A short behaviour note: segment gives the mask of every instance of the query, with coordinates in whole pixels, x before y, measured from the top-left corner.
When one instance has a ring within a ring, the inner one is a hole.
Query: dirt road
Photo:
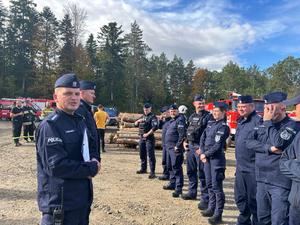
[[[115,145],[109,145],[107,151],[102,157],[102,167],[101,174],[94,178],[94,201],[90,218],[90,224],[95,225],[152,225],[156,224],[173,225],[179,225],[208,224],[207,219],[202,217],[197,207],[198,201],[185,201],[181,199],[175,199],[171,197],[171,192],[163,190],[162,187],[165,183],[157,179],[153,180],[149,180],[147,175],[138,175],[135,173],[139,166],[139,156],[136,150],[122,148]],[[12,144],[11,133],[11,123],[0,121],[0,206],[0,225],[32,225],[39,224],[40,216],[36,202],[36,165],[35,148],[33,143],[24,143],[23,146],[17,148]],[[224,224],[235,224],[237,212],[235,207],[233,190],[234,172],[235,169],[233,149],[227,150],[227,163],[226,178],[224,184],[225,188],[226,202],[224,214],[223,218]],[[161,172],[161,152],[157,150],[157,170],[159,176]],[[185,182],[184,191],[187,191],[187,177],[185,177]]]

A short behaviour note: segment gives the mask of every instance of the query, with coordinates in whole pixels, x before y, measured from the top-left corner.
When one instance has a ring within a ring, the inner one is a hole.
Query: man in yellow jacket
[[[105,140],[104,142],[106,122],[108,121],[109,117],[109,115],[104,111],[104,107],[100,104],[98,106],[98,111],[94,114],[94,118],[96,122],[97,130],[99,139],[101,144],[102,152],[106,152],[105,149]]]

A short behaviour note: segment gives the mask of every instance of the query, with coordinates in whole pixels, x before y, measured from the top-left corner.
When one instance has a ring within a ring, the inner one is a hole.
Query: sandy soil
[[[139,166],[139,158],[138,151],[131,149],[122,148],[122,146],[112,145],[107,145],[107,152],[102,155],[102,169],[100,175],[94,178],[94,201],[90,218],[90,224],[95,225],[146,225],[163,224],[168,225],[191,224],[208,224],[207,219],[202,217],[197,207],[198,201],[185,201],[181,199],[175,199],[170,196],[172,192],[163,190],[162,186],[166,183],[157,179],[153,180],[149,180],[147,174],[139,175],[135,173]],[[0,121],[0,192],[0,225],[30,225],[39,224],[40,216],[36,202],[36,165],[35,148],[33,143],[23,143],[23,146],[17,148],[12,144],[11,131],[11,122]],[[227,163],[226,178],[224,182],[226,198],[226,202],[223,220],[224,224],[235,224],[237,212],[234,201],[233,187],[235,166],[233,149],[227,150]],[[161,174],[161,151],[157,150],[157,175]],[[184,191],[187,191],[188,180],[185,175],[185,182]]]

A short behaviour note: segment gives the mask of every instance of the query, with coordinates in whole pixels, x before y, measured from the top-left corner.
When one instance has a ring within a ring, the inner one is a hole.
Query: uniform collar
[[[81,99],[80,102],[80,103],[90,110],[91,110],[91,104],[87,103],[85,100]]]
[[[241,117],[240,120],[240,122],[248,121],[254,116],[257,114],[255,110],[249,114],[248,117],[244,118],[246,117]]]
[[[55,111],[57,114],[67,117],[72,118],[81,118],[83,117],[78,114],[74,112],[74,114],[73,115],[69,114],[58,108],[56,108]]]

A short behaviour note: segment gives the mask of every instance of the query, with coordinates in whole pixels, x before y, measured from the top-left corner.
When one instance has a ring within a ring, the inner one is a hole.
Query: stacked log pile
[[[115,143],[124,145],[127,147],[134,147],[134,148],[138,146],[140,138],[138,129],[134,124],[135,121],[142,117],[142,114],[126,113],[120,113],[119,118],[120,124],[120,128],[117,132],[114,138]],[[155,133],[156,146],[157,148],[161,148],[162,144],[161,139],[161,130],[157,130]]]

